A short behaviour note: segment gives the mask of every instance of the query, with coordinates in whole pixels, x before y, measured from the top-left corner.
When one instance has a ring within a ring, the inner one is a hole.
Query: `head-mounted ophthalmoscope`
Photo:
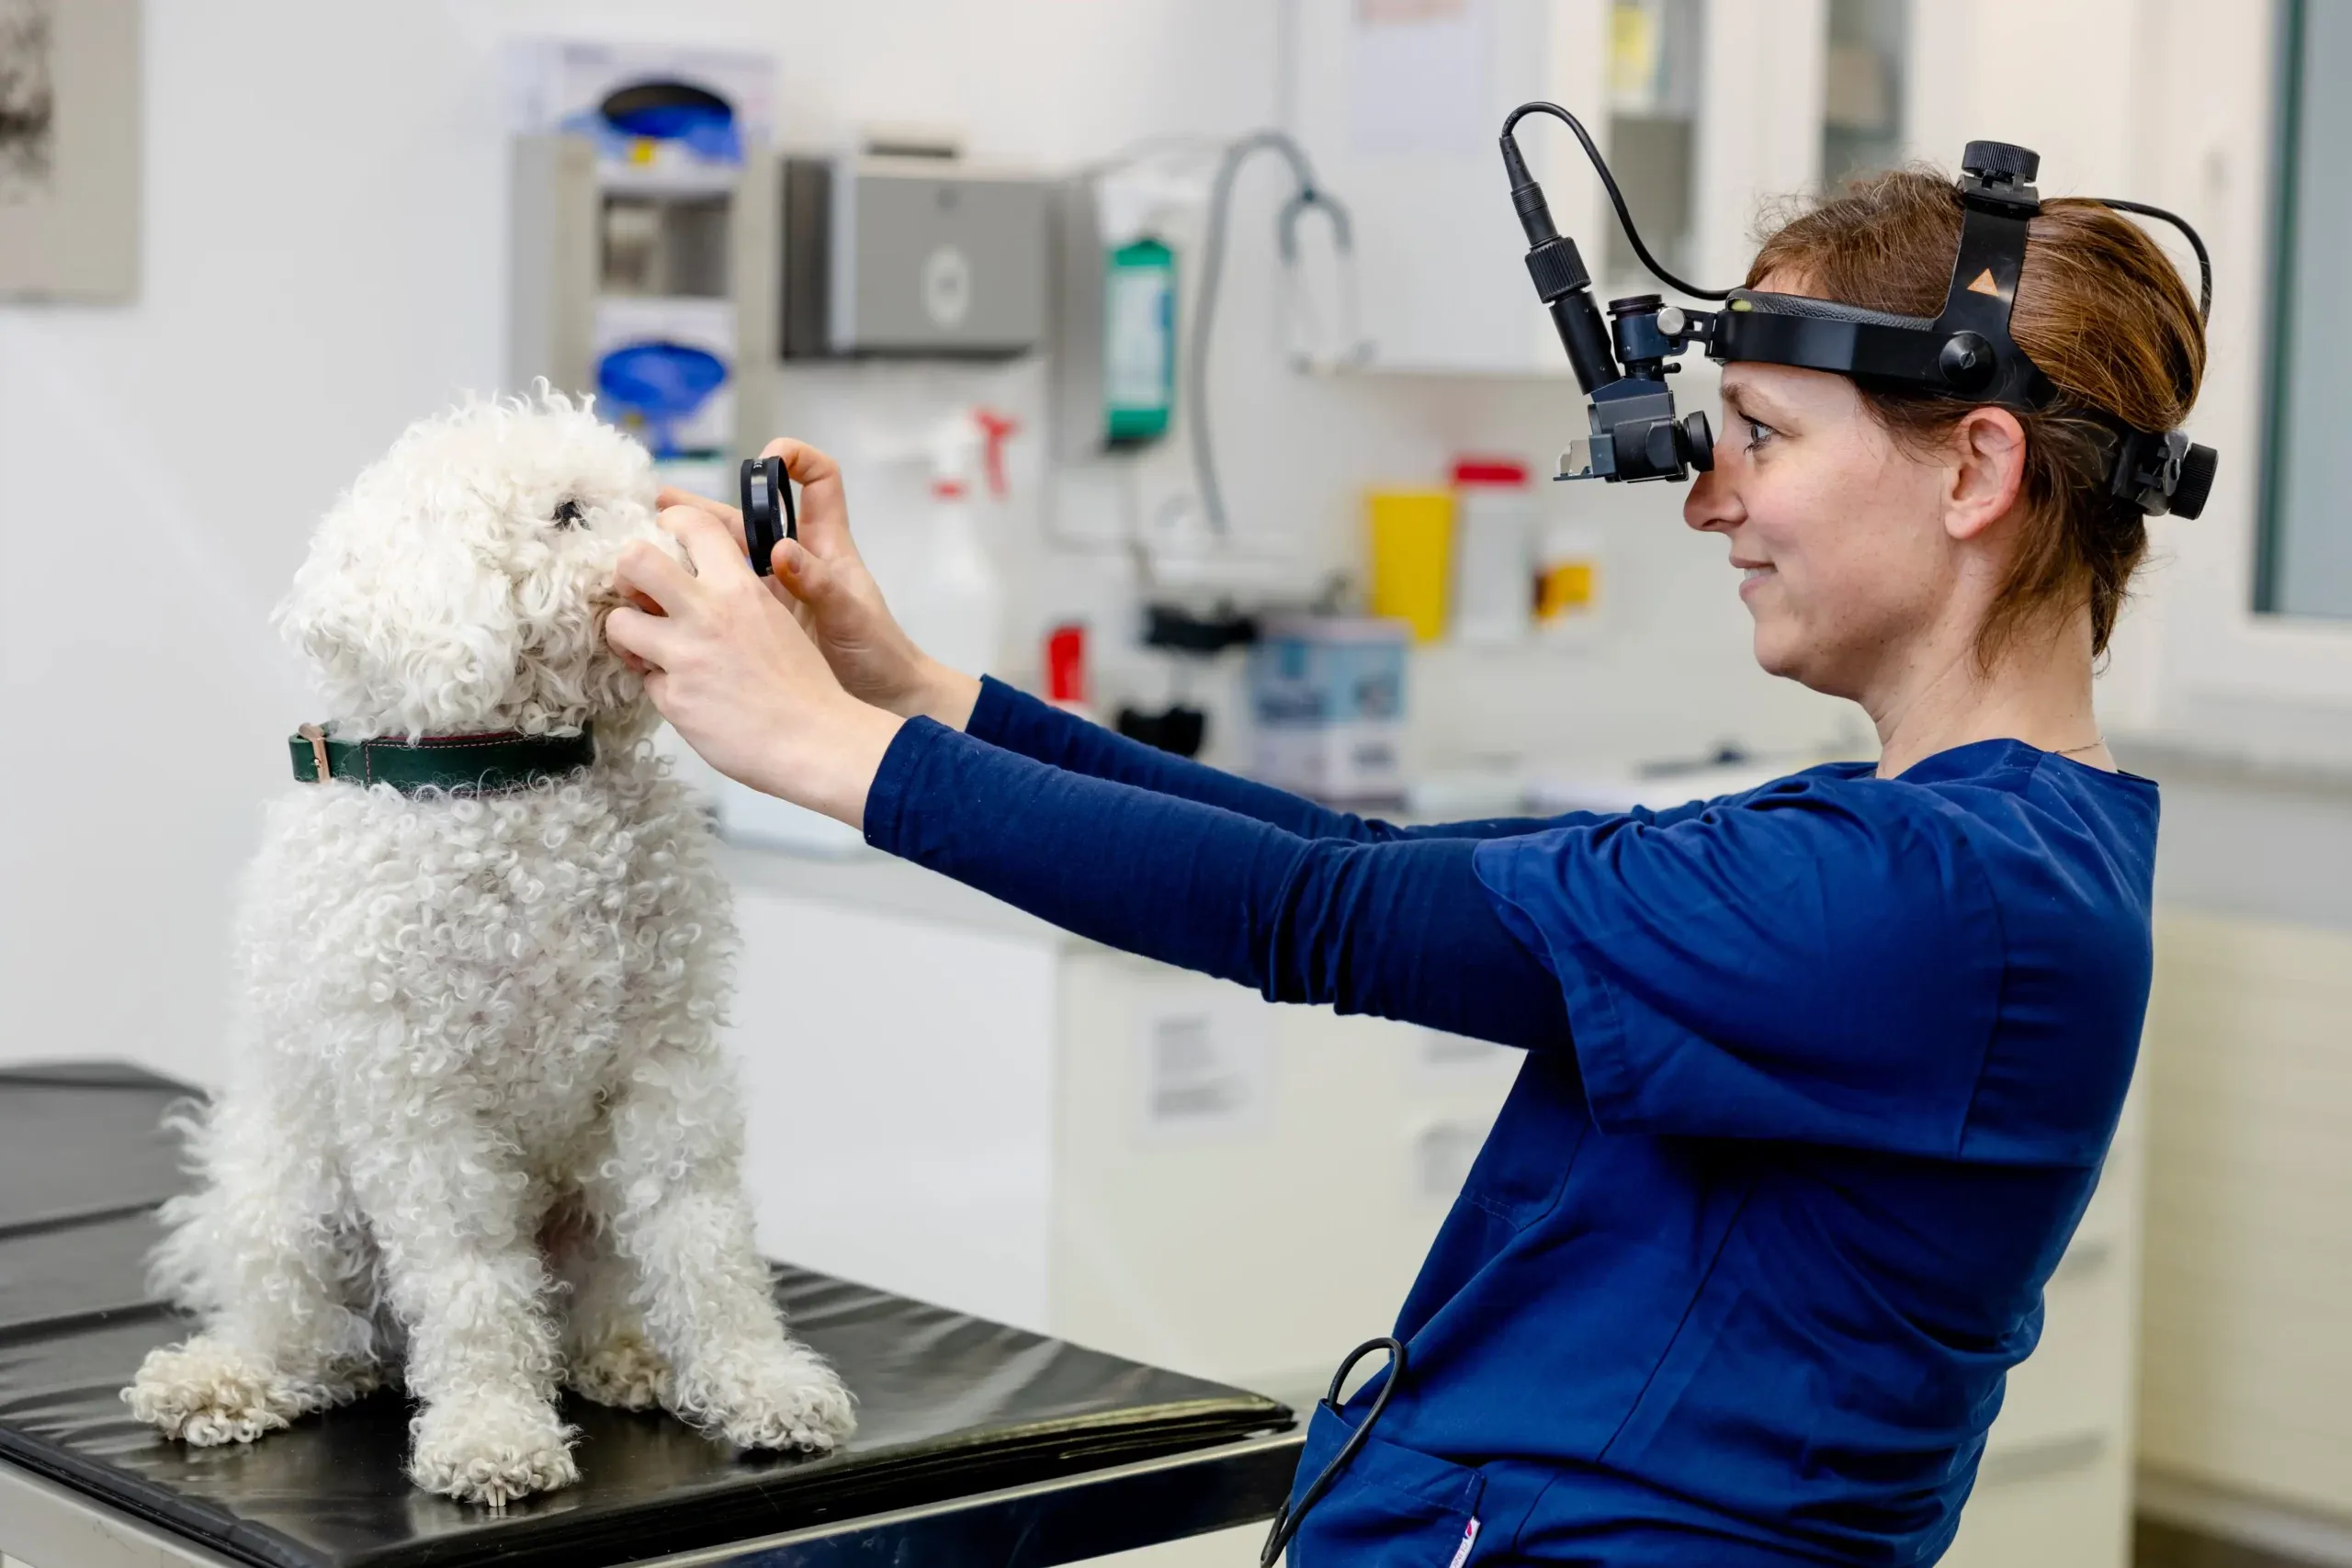
[[[1967,401],[2030,412],[2052,406],[2058,391],[2011,339],[2008,322],[2025,258],[2029,222],[2040,210],[2036,152],[1993,141],[1969,142],[1954,193],[1964,213],[1961,240],[1944,306],[1934,319],[1905,316],[1808,297],[1745,289],[1707,290],[1667,272],[1644,244],[1613,175],[1583,125],[1556,104],[1531,101],[1509,114],[1499,141],[1514,204],[1530,246],[1526,263],[1589,402],[1589,432],[1563,452],[1557,478],[1679,481],[1713,466],[1713,436],[1703,411],[1679,418],[1665,377],[1680,367],[1669,362],[1696,342],[1715,362],[1751,361],[1821,370]],[[1647,294],[1611,301],[1606,326],[1592,297],[1590,277],[1573,240],[1559,234],[1514,139],[1515,126],[1532,112],[1553,115],[1569,126],[1591,160],[1636,256],[1661,282],[1693,298],[1725,301],[1718,312],[1684,309]],[[2217,454],[2177,432],[2141,432],[2110,412],[2094,411],[2113,435],[2109,490],[2151,514],[2199,515],[2211,490]],[[2185,220],[2163,209],[2120,199],[2099,198],[2105,207],[2168,222],[2185,233],[2199,260],[2200,320],[2211,309],[2211,264],[2203,241]]]

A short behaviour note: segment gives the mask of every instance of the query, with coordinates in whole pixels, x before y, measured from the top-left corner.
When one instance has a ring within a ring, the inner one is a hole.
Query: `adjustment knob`
[[[1989,141],[1973,141],[1966,145],[1961,163],[1964,171],[1988,180],[2002,178],[2019,184],[2030,184],[2038,177],[2039,157],[2037,152],[2018,145]]]
[[[1973,392],[1990,384],[1995,372],[1995,355],[1990,343],[1979,333],[1961,331],[1945,342],[1939,355],[1939,368],[1949,386],[1962,392]]]
[[[2179,458],[2177,476],[2170,498],[2169,511],[2173,515],[2193,520],[2200,514],[2209,498],[2215,479],[2218,457],[2214,447],[2191,443]]]

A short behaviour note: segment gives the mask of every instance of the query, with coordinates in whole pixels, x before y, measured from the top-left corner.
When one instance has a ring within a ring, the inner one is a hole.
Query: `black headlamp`
[[[1713,434],[1703,412],[1679,418],[1665,377],[1679,367],[1668,362],[1697,343],[1713,360],[1763,362],[1826,371],[2024,412],[2052,407],[2057,390],[2011,338],[2009,319],[2025,259],[2029,222],[2040,210],[2037,154],[2019,146],[1984,141],[1968,144],[1956,193],[1964,211],[1961,241],[1944,305],[1935,318],[1910,317],[1806,297],[1747,289],[1708,290],[1688,284],[1662,267],[1644,244],[1607,164],[1580,123],[1555,104],[1523,104],[1508,117],[1499,141],[1515,205],[1531,247],[1526,263],[1589,400],[1590,431],[1563,452],[1558,478],[1679,481],[1713,467]],[[1725,301],[1719,311],[1690,310],[1650,294],[1613,300],[1604,327],[1576,243],[1558,233],[1513,138],[1516,124],[1529,113],[1551,113],[1570,126],[1592,161],[1637,256],[1662,282],[1692,297]],[[2217,454],[2177,432],[2141,432],[2110,412],[2098,416],[2111,433],[2110,491],[2151,514],[2199,515],[2212,487]],[[2211,259],[2195,230],[2172,212],[2108,198],[2103,205],[2170,222],[2187,235],[2200,264],[2200,317],[2211,308]]]

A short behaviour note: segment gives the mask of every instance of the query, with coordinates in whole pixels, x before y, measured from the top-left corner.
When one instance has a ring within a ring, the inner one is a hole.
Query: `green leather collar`
[[[543,778],[558,778],[590,766],[596,754],[591,728],[584,726],[577,735],[527,735],[516,732],[423,737],[413,741],[387,739],[344,740],[328,736],[319,725],[304,725],[289,740],[294,778],[302,783],[321,783],[331,777],[369,785],[386,784],[405,795],[434,788],[454,792],[486,793],[522,789]]]

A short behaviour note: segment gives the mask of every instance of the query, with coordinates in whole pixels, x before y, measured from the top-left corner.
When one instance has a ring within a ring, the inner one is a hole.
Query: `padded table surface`
[[[1013,1496],[1080,1475],[1166,1474],[1168,1455],[1253,1454],[1248,1507],[1233,1518],[1193,1519],[1170,1533],[1265,1516],[1280,1495],[1295,1444],[1237,1445],[1234,1440],[1290,1428],[1292,1413],[1276,1402],[797,1269],[776,1269],[777,1290],[796,1333],[832,1360],[859,1400],[860,1431],[841,1452],[816,1459],[736,1453],[661,1414],[634,1415],[567,1400],[565,1416],[581,1427],[579,1484],[492,1513],[413,1489],[401,1472],[410,1407],[395,1392],[301,1421],[251,1446],[188,1450],[132,1421],[119,1396],[148,1348],[186,1336],[188,1326],[143,1288],[145,1254],[157,1237],[153,1208],[187,1181],[159,1118],[186,1087],[112,1063],[0,1070],[0,1459],[230,1559],[276,1568],[521,1568],[558,1563],[587,1568],[925,1509],[980,1494]]]

